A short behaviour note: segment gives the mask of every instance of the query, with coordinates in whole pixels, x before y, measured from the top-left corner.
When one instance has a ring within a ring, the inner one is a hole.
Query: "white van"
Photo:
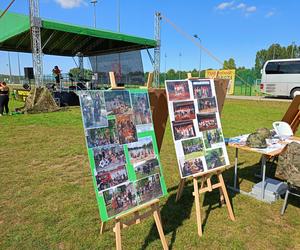
[[[284,59],[268,60],[264,65],[262,71],[262,76],[260,88],[261,92],[272,95],[277,96],[289,96],[292,98],[297,95],[300,95],[300,58],[296,59]]]

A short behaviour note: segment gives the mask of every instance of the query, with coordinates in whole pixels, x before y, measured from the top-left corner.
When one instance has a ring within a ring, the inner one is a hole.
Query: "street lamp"
[[[167,55],[165,52],[165,78],[164,76],[166,82],[167,74],[166,66],[167,64]]]
[[[202,54],[202,50],[200,47],[200,51],[199,66],[199,77],[200,79],[201,69],[201,60]],[[195,38],[199,40],[201,46],[202,42],[200,38],[196,33],[194,36],[194,38]]]
[[[95,5],[94,6],[94,28],[96,28],[96,5],[98,1],[96,0],[91,0],[91,4]]]
[[[181,79],[181,59],[182,55],[180,51],[179,56],[179,79]]]

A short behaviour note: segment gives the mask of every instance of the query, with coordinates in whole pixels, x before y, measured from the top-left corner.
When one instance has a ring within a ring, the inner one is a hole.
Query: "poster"
[[[231,80],[229,82],[227,94],[231,95],[234,94],[235,76],[235,69],[231,69],[229,70],[206,70],[205,73],[205,77],[211,79],[227,79]]]
[[[170,80],[165,82],[168,101],[168,105],[171,127],[181,178],[185,178],[196,174],[227,165],[229,165],[229,160],[225,144],[219,115],[214,83],[213,79],[201,79],[197,80]]]
[[[106,221],[135,207],[159,197],[166,195],[167,191],[164,179],[152,121],[149,99],[147,90],[115,90],[81,91],[79,94],[85,136],[95,192],[100,214],[101,220]]]

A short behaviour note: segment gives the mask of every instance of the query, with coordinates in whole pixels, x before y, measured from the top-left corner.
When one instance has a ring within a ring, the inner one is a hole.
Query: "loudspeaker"
[[[24,72],[25,78],[30,80],[33,79],[34,79],[34,75],[33,68],[31,67],[24,67]]]

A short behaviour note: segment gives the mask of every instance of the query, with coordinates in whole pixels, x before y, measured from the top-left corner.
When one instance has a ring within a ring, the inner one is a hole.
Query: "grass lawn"
[[[1,172],[0,213],[0,249],[114,249],[115,239],[112,230],[113,222],[108,223],[109,230],[103,236],[99,236],[99,218],[85,144],[79,108],[71,108],[67,111],[34,115],[18,115],[0,118],[0,168]],[[193,200],[191,182],[185,189],[180,203],[175,203],[179,174],[170,127],[168,123],[160,156],[168,189],[169,195],[161,200],[161,213],[165,235],[170,247],[176,249],[300,249],[300,218],[299,199],[292,199],[284,216],[280,216],[281,200],[270,205],[240,194],[230,194],[236,218],[235,222],[229,221],[226,207],[220,208],[218,204],[218,191],[202,195],[202,216],[204,228],[204,236],[200,239],[197,234],[195,208]],[[289,104],[281,102],[266,102],[226,100],[222,119],[224,138],[250,132],[259,127],[271,127],[272,122],[281,119]],[[153,219],[148,219],[140,224],[123,230],[122,238],[124,249],[161,249],[159,237]],[[259,155],[242,152],[240,156],[240,166],[241,186],[249,191],[254,182],[259,181],[253,175],[259,168]],[[231,168],[224,173],[226,183],[232,183],[233,169]],[[232,165],[234,161],[234,150],[228,149]],[[272,177],[272,167],[267,174]]]

